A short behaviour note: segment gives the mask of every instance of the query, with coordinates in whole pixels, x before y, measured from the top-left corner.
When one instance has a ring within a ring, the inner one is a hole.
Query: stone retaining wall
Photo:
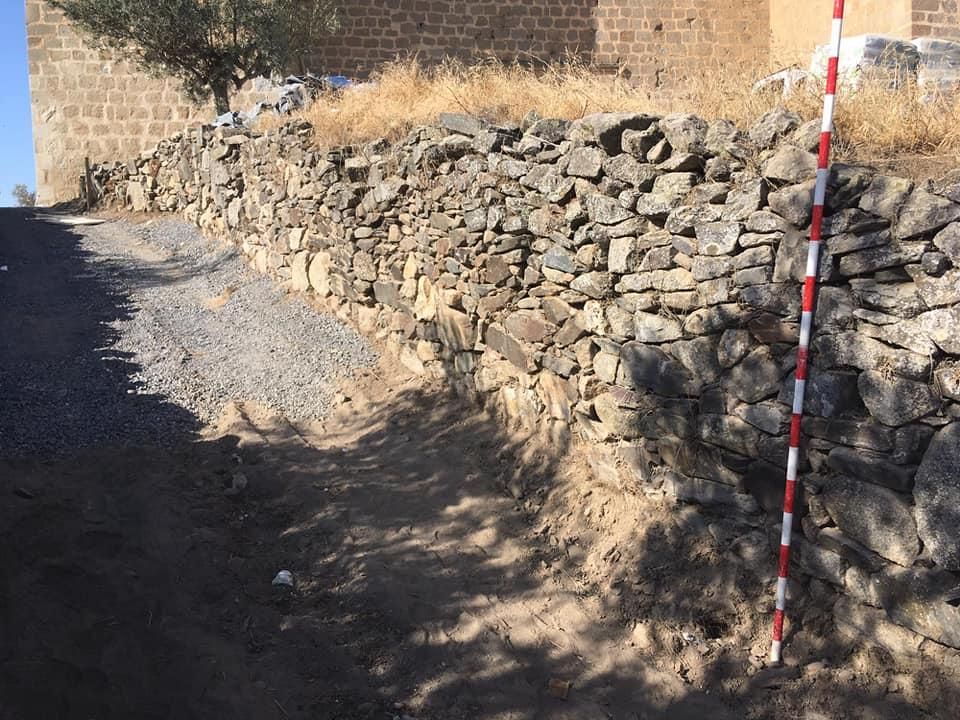
[[[508,420],[583,444],[598,480],[628,492],[667,495],[740,520],[746,537],[769,536],[771,564],[779,536],[800,302],[819,126],[775,110],[746,133],[726,122],[707,123],[694,116],[595,115],[573,123],[532,117],[523,127],[492,128],[470,117],[449,115],[391,148],[384,142],[323,152],[314,146],[310,125],[290,125],[262,136],[205,128],[163,141],[154,152],[97,170],[108,199],[136,210],[179,211],[213,235],[231,237],[256,267],[300,291],[327,298],[362,329],[385,336],[407,369],[441,378],[497,407]],[[942,644],[960,647],[959,596],[960,540],[960,187],[933,188],[839,164],[832,171],[801,466],[803,488],[794,543],[798,568],[858,600],[874,628],[893,621]]]

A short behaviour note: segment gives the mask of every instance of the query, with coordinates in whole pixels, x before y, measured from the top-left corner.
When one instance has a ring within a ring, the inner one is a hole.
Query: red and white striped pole
[[[781,659],[794,505],[796,492],[805,386],[808,374],[809,347],[812,333],[824,210],[827,188],[841,40],[845,0],[835,0],[824,104],[822,131],[820,139],[818,166],[807,263],[802,299],[802,312],[795,375],[795,389],[790,430],[790,445],[788,453],[781,543],[779,557],[776,602],[770,659],[773,663],[779,663]]]

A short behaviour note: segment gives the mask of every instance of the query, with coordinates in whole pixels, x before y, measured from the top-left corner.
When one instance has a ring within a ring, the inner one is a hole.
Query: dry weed
[[[428,68],[414,58],[387,63],[369,82],[342,94],[324,95],[301,115],[315,127],[317,142],[325,146],[361,143],[377,138],[400,139],[416,126],[435,123],[440,112],[464,112],[496,122],[518,122],[532,109],[542,116],[575,119],[597,111],[628,111],[661,114],[679,111],[692,112],[709,120],[726,118],[745,128],[776,105],[784,105],[809,120],[821,116],[822,98],[819,87],[801,88],[785,101],[776,92],[753,92],[753,81],[770,71],[762,65],[711,66],[691,75],[673,93],[651,92],[634,85],[619,74],[603,74],[576,59],[538,68],[492,61],[471,65],[450,61]],[[946,97],[925,98],[914,84],[891,90],[880,82],[866,82],[856,90],[840,91],[836,116],[838,158],[890,167],[902,174],[929,176],[957,166],[960,155],[960,100]]]

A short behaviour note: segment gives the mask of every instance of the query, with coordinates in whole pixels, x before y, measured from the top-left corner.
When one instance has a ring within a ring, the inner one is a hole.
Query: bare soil
[[[795,588],[787,667],[765,669],[773,560],[761,532],[748,541],[751,529],[665,502],[630,495],[592,480],[576,447],[548,447],[432,383],[404,375],[389,359],[342,384],[336,407],[326,419],[296,422],[239,397],[227,402],[218,423],[166,442],[107,442],[56,458],[46,453],[0,461],[0,720],[145,718],[519,720],[766,718],[952,718],[960,698],[956,654],[933,648],[924,658],[898,658],[848,637],[831,623],[829,589],[815,580]],[[61,325],[37,323],[37,360],[61,351]],[[280,569],[293,573],[292,589],[270,584]],[[131,394],[139,418],[149,398]],[[20,430],[23,436],[44,432],[43,424]]]

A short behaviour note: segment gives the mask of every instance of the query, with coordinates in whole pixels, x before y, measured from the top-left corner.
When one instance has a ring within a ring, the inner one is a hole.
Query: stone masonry
[[[218,238],[230,238],[258,270],[315,299],[382,341],[411,372],[441,379],[497,411],[507,424],[539,430],[557,452],[572,442],[590,459],[595,482],[684,504],[735,525],[741,541],[759,550],[768,539],[770,569],[778,548],[802,281],[805,274],[819,126],[780,109],[746,130],[688,115],[598,114],[572,122],[530,116],[521,127],[495,127],[468,116],[446,115],[399,143],[319,150],[308,123],[292,123],[265,134],[202,127],[170,138],[131,162],[111,162],[96,170],[107,200],[138,211],[178,211]],[[865,634],[882,643],[900,625],[935,643],[960,648],[960,539],[956,533],[960,503],[960,185],[931,188],[862,167],[836,164],[831,173],[804,436],[795,538],[796,581],[834,590],[839,628],[854,614]]]
[[[755,74],[773,61],[805,62],[814,46],[826,40],[831,0],[399,0],[389,3],[359,0],[345,4],[343,30],[293,70],[342,73],[363,78],[382,62],[411,53],[431,62],[449,55],[466,59],[489,57],[527,62],[555,60],[570,55],[619,71],[647,89],[667,91],[683,87],[686,78],[715,63],[733,64]],[[90,50],[46,0],[26,0],[38,200],[43,204],[75,197],[84,157],[130,157],[150,147],[157,139],[212,117],[212,107],[192,107],[173,81],[149,77],[113,55]],[[951,38],[960,35],[956,0],[851,0],[847,3],[850,33],[877,32],[910,37],[929,33]],[[249,105],[257,98],[251,96],[238,104]]]
[[[960,13],[957,0],[913,0],[913,11],[914,33],[918,36],[934,36],[943,38],[956,39],[960,38]]]

